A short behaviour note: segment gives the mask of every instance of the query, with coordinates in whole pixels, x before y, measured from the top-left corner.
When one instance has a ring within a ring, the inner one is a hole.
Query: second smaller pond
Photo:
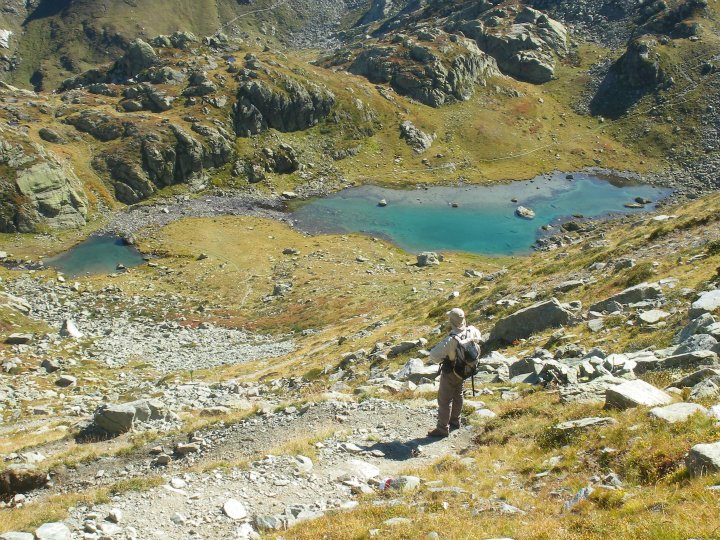
[[[64,274],[74,277],[86,274],[109,274],[115,272],[120,264],[128,268],[144,263],[144,257],[135,247],[128,245],[122,238],[108,235],[99,235],[91,237],[67,251],[57,256],[44,260],[46,266],[53,267]]]

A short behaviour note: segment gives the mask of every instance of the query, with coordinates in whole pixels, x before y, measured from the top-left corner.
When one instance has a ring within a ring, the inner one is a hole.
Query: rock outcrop
[[[488,9],[475,19],[463,20],[468,12],[460,12],[450,24],[450,28],[461,31],[465,35],[475,40],[480,48],[495,59],[502,72],[518,79],[537,84],[541,84],[552,79],[555,74],[555,55],[565,55],[567,51],[567,31],[561,23],[552,19],[540,11],[526,7],[513,17],[512,12],[506,9]]]
[[[0,200],[0,232],[34,232],[40,224],[56,229],[73,228],[85,225],[88,203],[81,182],[71,168],[41,147],[24,140],[14,144],[0,136],[0,192],[3,196]]]
[[[247,137],[261,133],[271,128],[284,132],[292,132],[306,129],[315,125],[327,116],[335,103],[335,96],[329,91],[313,83],[283,76],[272,83],[260,80],[255,80],[243,83],[238,90],[234,114],[235,131],[238,136]]]
[[[170,124],[166,129],[136,134],[122,142],[121,151],[113,152],[104,152],[94,158],[93,167],[104,176],[108,176],[114,188],[116,198],[123,203],[132,204],[149,197],[159,189],[178,183],[189,183],[202,178],[206,170],[221,167],[232,160],[234,155],[233,136],[220,128],[194,123],[191,129],[201,137],[196,137],[178,125]]]
[[[422,36],[424,40],[398,37],[388,42],[384,41],[366,48],[356,55],[348,52],[327,62],[327,66],[347,64],[347,69],[351,72],[365,77],[373,83],[388,83],[400,94],[405,95],[424,104],[437,107],[447,103],[468,100],[477,84],[485,85],[489,78],[500,75],[496,62],[480,50],[472,40],[442,32]]]

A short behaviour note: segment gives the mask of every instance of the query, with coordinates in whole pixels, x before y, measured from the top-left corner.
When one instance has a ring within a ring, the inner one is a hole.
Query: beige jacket
[[[480,331],[473,326],[467,326],[463,329],[454,329],[440,342],[431,349],[429,358],[430,364],[436,364],[442,362],[446,357],[451,361],[455,361],[457,341],[453,336],[458,336],[463,340],[471,339],[477,343],[482,343],[484,340]]]

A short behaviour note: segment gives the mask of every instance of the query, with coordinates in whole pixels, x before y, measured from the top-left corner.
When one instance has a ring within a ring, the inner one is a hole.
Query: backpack
[[[455,359],[452,372],[455,376],[463,380],[473,377],[478,371],[478,361],[482,354],[480,344],[471,339],[462,339],[460,335],[456,335],[452,337],[457,342]]]

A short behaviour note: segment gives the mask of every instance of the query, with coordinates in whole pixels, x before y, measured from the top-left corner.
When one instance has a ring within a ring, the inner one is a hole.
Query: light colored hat
[[[447,313],[448,319],[453,328],[463,328],[465,325],[465,314],[463,310],[459,308],[454,308]]]

